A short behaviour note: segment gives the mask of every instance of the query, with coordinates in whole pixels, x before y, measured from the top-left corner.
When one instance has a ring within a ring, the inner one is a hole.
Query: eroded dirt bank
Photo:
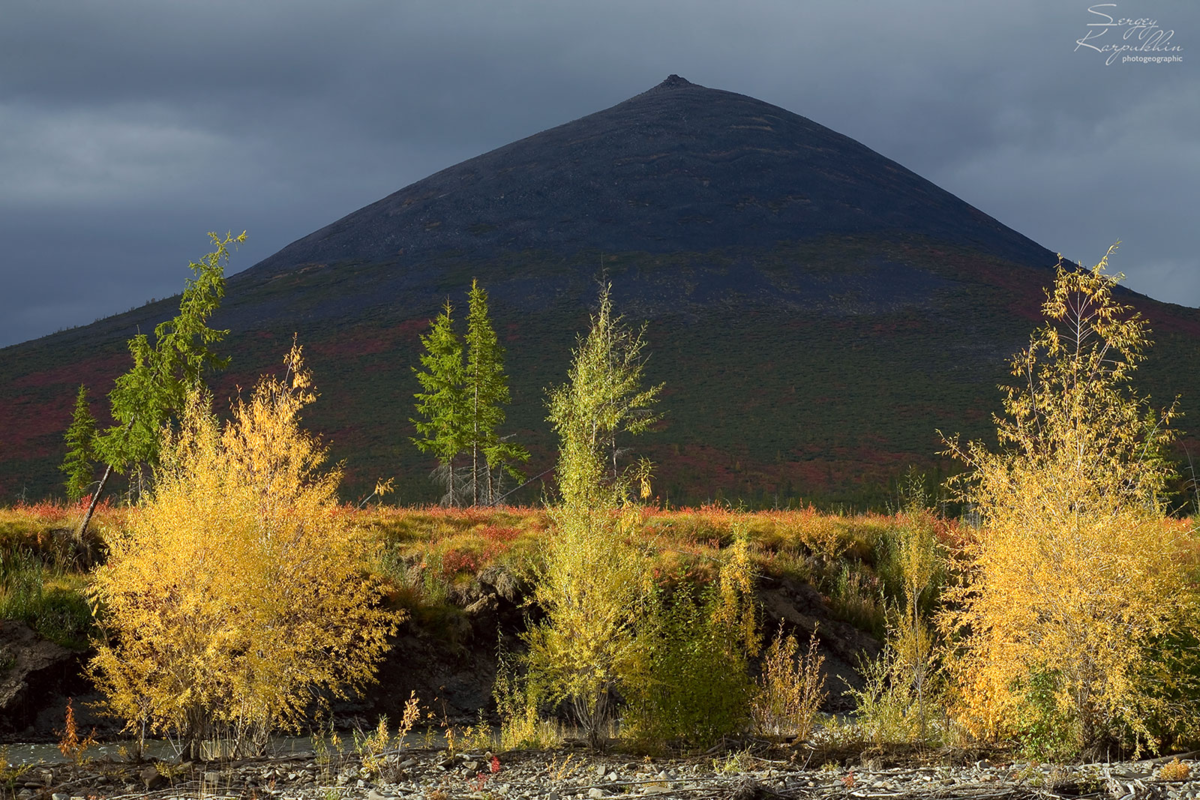
[[[476,579],[450,596],[452,605],[436,614],[414,614],[402,626],[379,672],[379,681],[358,701],[333,704],[334,719],[343,727],[372,728],[380,715],[401,720],[405,703],[414,690],[425,708],[450,725],[470,724],[493,711],[492,691],[500,642],[511,651],[521,648],[520,635],[530,618],[536,620],[536,610],[525,603],[530,588],[501,567],[483,570]],[[111,739],[119,736],[119,723],[98,713],[99,698],[84,675],[87,654],[76,653],[40,639],[22,623],[0,621],[0,648],[10,666],[0,670],[0,742],[56,742],[68,699],[72,697],[79,727],[85,731],[95,728],[100,738]],[[809,585],[783,579],[763,577],[758,590],[764,629],[773,633],[781,623],[804,640],[815,631],[820,643],[829,696],[824,711],[851,710],[842,693],[846,686],[862,685],[854,666],[860,657],[875,657],[880,643],[847,623],[835,619],[819,592]]]

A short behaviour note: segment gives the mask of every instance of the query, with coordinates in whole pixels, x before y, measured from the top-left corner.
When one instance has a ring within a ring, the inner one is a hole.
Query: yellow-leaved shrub
[[[89,668],[110,709],[134,732],[178,736],[195,756],[200,741],[217,737],[231,742],[237,753],[257,750],[273,729],[298,729],[308,706],[320,696],[346,697],[371,681],[399,617],[379,607],[380,583],[364,569],[372,543],[368,533],[354,527],[337,503],[338,468],[323,470],[325,449],[299,426],[299,413],[314,397],[298,346],[291,349],[284,379],[263,377],[249,400],[235,403],[231,422],[219,424],[204,397],[192,395],[177,431],[165,434],[155,488],[126,530],[110,538],[108,562],[96,570],[93,591],[105,635]]]
[[[1107,257],[1091,270],[1060,268],[1043,309],[1047,322],[1012,364],[1020,383],[1006,392],[1003,417],[996,418],[1001,450],[993,453],[976,441],[950,450],[968,465],[962,497],[978,509],[983,525],[965,546],[962,583],[947,592],[951,610],[944,615],[945,630],[959,646],[950,666],[958,688],[960,721],[979,737],[1014,737],[1039,756],[1061,757],[1123,741],[1136,747],[1156,743],[1148,722],[1162,715],[1163,695],[1145,678],[1164,655],[1161,643],[1192,626],[1194,597],[1180,563],[1182,528],[1166,519],[1161,492],[1170,473],[1164,459],[1174,408],[1157,413],[1130,389],[1129,380],[1147,344],[1144,320],[1113,298],[1114,279],[1104,273]]]

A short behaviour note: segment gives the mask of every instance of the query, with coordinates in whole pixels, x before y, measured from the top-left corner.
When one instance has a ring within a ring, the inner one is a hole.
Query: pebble
[[[784,763],[778,754],[768,763],[747,755],[738,757],[739,772],[724,757],[649,761],[570,752],[570,767],[564,768],[564,753],[499,754],[500,772],[491,773],[491,755],[450,756],[444,752],[420,751],[385,756],[382,773],[369,779],[353,755],[325,764],[284,759],[190,768],[158,796],[194,800],[202,795],[214,798],[249,796],[279,800],[409,800],[439,796],[462,799],[491,796],[497,800],[585,800],[643,797],[732,796],[740,785],[758,787],[788,797],[838,797],[939,796],[952,799],[984,795],[998,796],[1018,787],[1027,792],[1078,785],[1086,793],[1118,781],[1123,793],[1161,800],[1200,800],[1200,780],[1167,782],[1157,779],[1158,763],[1144,762],[1057,767],[1019,762],[1000,765],[982,762],[961,766],[882,768],[879,761],[849,768],[833,765],[810,769]],[[99,795],[142,792],[142,765],[113,770],[113,766],[56,769],[51,787],[38,781],[16,793],[17,800],[74,800],[74,792]],[[1200,778],[1200,762],[1186,761]]]

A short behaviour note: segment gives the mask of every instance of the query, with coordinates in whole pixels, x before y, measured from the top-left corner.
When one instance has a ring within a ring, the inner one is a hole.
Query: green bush
[[[1069,760],[1077,754],[1076,744],[1080,737],[1080,722],[1078,716],[1057,701],[1061,680],[1053,673],[1043,672],[1032,675],[1024,689],[1023,701],[1019,714],[1020,718],[1018,740],[1021,750],[1027,757],[1041,761],[1060,762]]]
[[[746,655],[718,611],[722,599],[712,587],[698,598],[688,586],[682,585],[670,599],[657,592],[644,630],[639,633],[640,656],[639,669],[627,684],[628,706],[623,719],[623,733],[642,746],[655,749],[665,742],[704,748],[724,736],[745,730],[749,722],[749,705],[754,687],[748,675]]]

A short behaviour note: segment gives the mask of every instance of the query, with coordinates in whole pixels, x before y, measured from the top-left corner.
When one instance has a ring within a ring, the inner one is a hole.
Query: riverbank
[[[1192,800],[1200,795],[1200,782],[1179,777],[1200,770],[1190,753],[1173,765],[1172,758],[1063,766],[1006,760],[1001,754],[972,761],[963,753],[909,755],[901,765],[878,750],[848,756],[804,748],[783,748],[748,742],[747,747],[692,758],[660,759],[604,754],[569,748],[543,752],[521,751],[501,754],[414,749],[384,754],[373,762],[353,753],[330,758],[309,752],[221,764],[128,763],[114,760],[32,767],[0,790],[16,800],[70,800],[74,798],[278,798],[282,800],[350,800],[489,798],[564,800],[621,797],[704,798],[742,800],[777,798],[936,798],[971,800],[1014,800],[1063,797]]]

